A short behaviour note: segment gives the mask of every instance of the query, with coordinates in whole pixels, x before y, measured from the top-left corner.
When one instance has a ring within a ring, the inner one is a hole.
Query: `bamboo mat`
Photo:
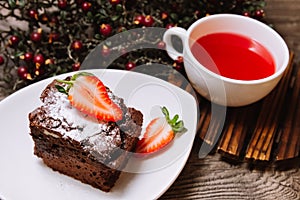
[[[275,162],[299,157],[300,149],[300,76],[299,64],[293,64],[293,55],[292,53],[289,65],[282,79],[273,91],[266,97],[262,100],[249,106],[234,108],[227,108],[225,123],[222,124],[220,119],[211,116],[211,103],[200,98],[200,108],[199,135],[202,140],[209,145],[215,145],[215,150],[225,156],[235,160],[250,161]],[[216,133],[221,130],[221,138]],[[209,129],[209,126],[214,127]]]
[[[199,103],[200,113],[198,124],[198,134],[204,145],[205,151],[216,152],[221,153],[224,157],[229,158],[234,161],[246,161],[250,163],[278,163],[281,161],[292,160],[300,158],[300,64],[294,64],[294,54],[291,53],[288,67],[281,80],[273,91],[260,101],[247,106],[232,108],[227,108],[219,105],[213,104],[196,94],[191,86],[182,75],[171,68],[165,70],[163,74],[160,66],[151,66],[151,72],[142,70],[137,72],[149,74],[167,81],[187,91],[196,97]],[[224,118],[224,108],[226,112]]]

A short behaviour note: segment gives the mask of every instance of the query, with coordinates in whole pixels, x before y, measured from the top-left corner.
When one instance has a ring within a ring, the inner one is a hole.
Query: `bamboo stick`
[[[287,115],[284,121],[280,136],[277,141],[278,147],[277,154],[275,158],[276,161],[280,161],[293,158],[298,157],[300,152],[300,125],[299,121],[300,117],[300,103],[299,105],[300,99],[300,69],[299,71],[300,64],[298,64],[296,71],[291,83],[291,93],[290,97],[286,103],[286,113]]]
[[[272,147],[279,121],[281,116],[281,112],[284,104],[285,96],[287,91],[291,76],[292,72],[292,66],[293,55],[291,55],[289,66],[284,74],[282,79],[276,89],[274,90],[264,99],[260,114],[258,118],[256,127],[255,128],[253,137],[251,139],[246,152],[246,159],[251,159],[265,161],[269,161],[271,157]]]
[[[260,107],[260,102],[248,106],[240,108],[231,108],[228,113],[229,119],[225,126],[223,136],[220,142],[218,149],[221,153],[228,157],[239,159],[244,153],[245,145],[247,145],[247,139],[252,133],[252,127],[256,122],[257,117],[257,113]]]

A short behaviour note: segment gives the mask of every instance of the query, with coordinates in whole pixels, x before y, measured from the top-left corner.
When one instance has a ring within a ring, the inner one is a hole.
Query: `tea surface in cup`
[[[275,73],[275,62],[271,54],[263,45],[252,39],[241,35],[230,33],[221,32],[219,33],[214,33],[208,34],[197,39],[191,47],[191,51],[195,58],[204,66],[211,71],[222,76],[233,79],[240,80],[256,80],[265,78]]]

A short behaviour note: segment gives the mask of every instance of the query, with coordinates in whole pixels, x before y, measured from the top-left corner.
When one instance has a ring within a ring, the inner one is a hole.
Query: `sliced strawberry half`
[[[105,86],[97,77],[89,73],[82,72],[76,74],[72,77],[70,81],[58,80],[58,81],[63,83],[68,84],[68,88],[66,89],[58,85],[56,86],[58,90],[68,95],[68,98],[72,106],[84,113],[97,118],[104,121],[112,121],[116,122],[122,119],[122,111],[119,106],[110,99]]]
[[[155,152],[161,149],[171,142],[173,139],[176,133],[186,131],[182,120],[178,121],[179,116],[175,115],[172,120],[169,117],[169,113],[166,107],[162,107],[162,111],[165,116],[166,117],[158,117],[153,119],[146,127],[144,135],[142,139],[138,141],[137,147],[136,149],[136,153],[142,153],[142,154]]]

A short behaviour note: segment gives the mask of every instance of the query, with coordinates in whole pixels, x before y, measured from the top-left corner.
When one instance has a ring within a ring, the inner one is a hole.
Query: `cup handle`
[[[179,52],[179,51],[175,49],[172,43],[172,39],[171,41],[172,36],[177,36],[181,39],[182,43],[185,39],[187,35],[187,31],[184,29],[180,27],[173,27],[169,29],[164,33],[163,40],[165,42],[166,46],[166,50],[168,54],[173,60],[177,60],[179,56],[183,57],[183,52]]]

